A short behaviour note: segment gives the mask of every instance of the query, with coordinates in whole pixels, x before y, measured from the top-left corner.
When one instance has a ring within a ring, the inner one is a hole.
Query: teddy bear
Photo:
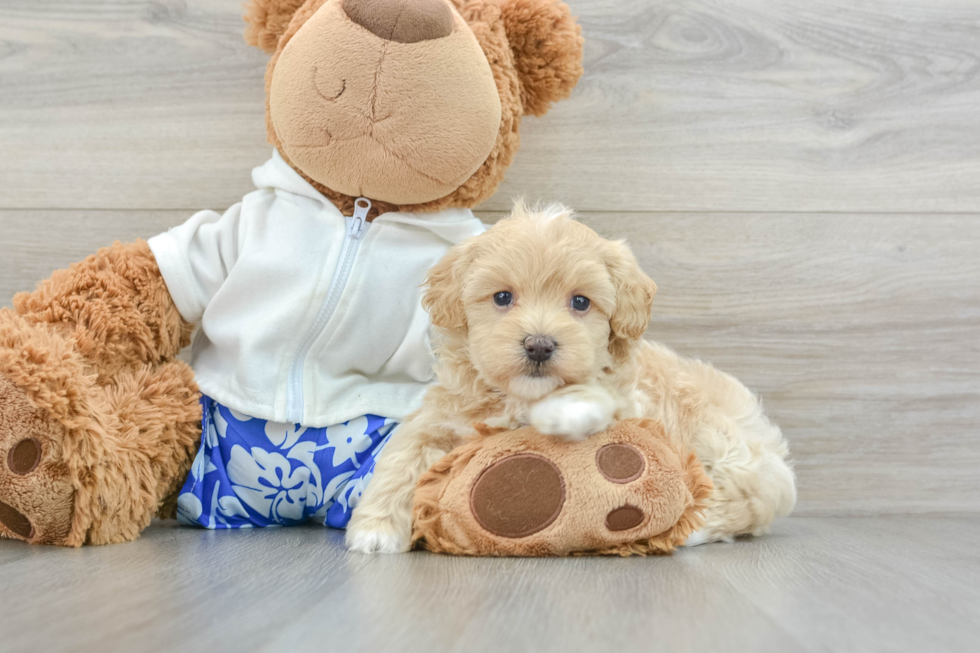
[[[495,191],[518,148],[521,117],[543,115],[553,103],[568,96],[581,74],[582,38],[569,8],[558,0],[251,0],[246,9],[246,41],[272,54],[266,73],[266,127],[274,156],[251,173],[257,189],[222,214],[206,210],[149,241],[115,243],[15,296],[12,309],[0,309],[0,535],[33,543],[75,546],[133,541],[156,515],[210,528],[286,525],[314,520],[343,527],[370,476],[374,459],[397,423],[416,407],[433,375],[427,316],[420,306],[419,288],[426,270],[452,246],[485,228],[470,210]],[[190,366],[177,358],[196,328]]]

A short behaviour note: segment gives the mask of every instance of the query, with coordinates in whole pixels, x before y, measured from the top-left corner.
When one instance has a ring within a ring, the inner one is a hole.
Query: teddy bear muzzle
[[[311,179],[338,193],[398,204],[415,204],[435,200],[456,191],[487,160],[501,129],[501,98],[487,57],[469,26],[446,0],[328,0],[283,44],[273,64],[269,92],[269,114],[281,151],[288,161]]]
[[[445,0],[343,0],[343,8],[350,19],[382,39],[402,43],[413,43],[445,37],[453,32],[453,15]]]

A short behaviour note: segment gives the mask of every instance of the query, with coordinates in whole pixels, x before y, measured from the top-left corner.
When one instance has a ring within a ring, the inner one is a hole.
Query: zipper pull
[[[355,239],[361,238],[368,224],[367,217],[372,205],[371,201],[362,197],[355,200],[354,209],[354,213],[348,229],[348,235]]]

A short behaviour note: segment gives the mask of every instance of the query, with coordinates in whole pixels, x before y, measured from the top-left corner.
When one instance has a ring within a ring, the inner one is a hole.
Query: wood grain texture
[[[801,515],[980,511],[980,334],[980,216],[953,215],[585,214],[582,219],[608,237],[628,238],[642,265],[660,285],[648,336],[666,342],[683,354],[708,360],[760,392],[768,410],[790,440],[799,479]],[[118,238],[148,237],[187,218],[187,212],[0,211],[0,298],[5,304],[16,290],[29,289],[38,280]],[[501,215],[486,213],[483,218],[491,222]]]
[[[567,0],[585,28],[586,73],[571,100],[522,125],[523,148],[488,211],[506,210],[513,195],[562,201],[582,211],[583,220],[609,237],[626,237],[660,288],[649,335],[734,374],[758,391],[791,443],[801,490],[797,516],[777,522],[770,537],[702,547],[657,559],[461,559],[422,554],[369,558],[344,552],[341,532],[318,527],[215,534],[158,522],[133,544],[65,551],[0,540],[0,650],[91,651],[505,651],[963,651],[980,642],[980,566],[975,555],[980,526],[980,67],[980,4],[972,0]],[[224,210],[252,188],[248,171],[269,157],[263,121],[265,56],[243,43],[240,0],[0,0],[0,302],[112,241],[152,236],[203,208]]]
[[[980,6],[973,0],[620,0],[568,0],[585,28],[587,72],[573,96],[544,118],[524,121],[524,146],[500,191],[484,208],[502,210],[517,193],[560,200],[584,210],[977,212],[980,206]],[[263,70],[267,57],[243,44],[240,3],[223,0],[56,0],[0,0],[0,208],[191,209],[225,207],[249,188],[248,171],[269,155],[263,124]]]
[[[2,649],[87,652],[114,650],[167,651],[427,651],[501,651],[734,652],[971,651],[980,636],[980,564],[975,552],[980,520],[970,517],[787,518],[778,522],[772,536],[682,550],[668,558],[594,559],[465,559],[422,553],[369,557],[344,551],[341,532],[317,526],[217,533],[158,522],[133,544],[66,550],[0,540],[0,612],[4,617]]]

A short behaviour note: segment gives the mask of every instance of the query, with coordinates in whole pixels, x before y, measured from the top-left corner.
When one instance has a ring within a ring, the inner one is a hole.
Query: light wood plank
[[[0,210],[0,253],[0,304],[9,306],[15,292],[32,290],[36,283],[48,277],[53,270],[63,268],[117,241],[128,242],[140,238],[147,239],[187,220],[193,213],[187,211],[19,211]]]
[[[5,577],[0,596],[0,609],[5,613],[3,650],[18,651],[68,650],[73,651],[140,650],[173,651],[179,647],[202,651],[229,650],[232,639],[242,650],[257,650],[276,637],[277,623],[289,623],[342,588],[349,575],[368,560],[349,560],[337,531],[321,527],[258,530],[229,533],[179,527],[171,520],[132,543],[74,550],[27,545],[9,540],[0,541],[0,571]],[[18,555],[25,549],[30,553],[5,565],[7,555]],[[20,623],[26,626],[15,630],[8,625]],[[43,614],[59,616],[49,622]]]
[[[421,554],[408,563],[398,556],[386,556],[373,560],[349,581],[349,599],[332,604],[330,610],[310,612],[297,619],[276,638],[270,650],[290,650],[305,646],[329,633],[366,651],[519,651],[531,653],[542,651],[787,651],[804,649],[803,644],[762,611],[743,599],[724,577],[687,556],[641,560],[603,559],[455,559]],[[713,628],[698,628],[691,619],[689,610],[696,605],[699,614],[712,615]],[[372,629],[363,627],[379,614],[399,614],[399,619]],[[677,627],[680,614],[688,614],[687,627]]]
[[[644,267],[660,285],[649,336],[666,342],[685,355],[701,357],[730,372],[761,393],[768,410],[790,441],[799,478],[800,514],[861,514],[980,510],[980,292],[980,216],[672,214],[583,214],[582,219],[607,236],[628,238]],[[187,212],[0,211],[0,297],[6,304],[15,290],[31,288],[37,280],[119,238],[148,237],[187,218]],[[485,220],[494,221],[501,214],[483,214]]]
[[[505,209],[510,197],[522,193],[562,200],[583,210],[673,210],[966,212],[980,211],[980,5],[970,0],[786,0],[569,0],[584,26],[587,72],[575,94],[543,119],[527,119],[522,130],[524,145],[504,185],[485,208]],[[39,3],[27,0],[0,0],[0,208],[222,208],[236,201],[249,187],[249,170],[269,156],[263,123],[263,73],[266,57],[243,43],[240,3],[215,0],[136,3],[125,0],[76,0]]]
[[[618,559],[464,559],[421,553],[372,557],[344,552],[341,532],[317,526],[217,533],[157,522],[135,543],[67,550],[0,540],[0,610],[4,616],[4,650],[86,651],[324,651],[581,651],[766,652],[811,651],[970,651],[980,636],[980,568],[974,545],[980,535],[980,521],[973,515],[861,518],[790,518],[777,522],[773,535],[682,550],[671,557]]]
[[[3,207],[208,208],[230,205],[251,189],[249,170],[270,155],[263,126],[264,92],[262,77],[267,56],[243,43],[242,3],[217,0],[134,2],[127,0],[67,0],[39,3],[26,0],[0,0],[0,41],[6,45],[0,64],[0,201]]]
[[[813,651],[947,651],[972,650],[980,639],[980,593],[975,590],[980,579],[980,565],[975,564],[976,555],[967,540],[980,534],[980,521],[975,516],[939,518],[929,516],[789,521],[776,531],[778,536],[739,543],[746,546],[715,549],[698,561],[705,565],[707,573],[723,576],[743,597]]]

